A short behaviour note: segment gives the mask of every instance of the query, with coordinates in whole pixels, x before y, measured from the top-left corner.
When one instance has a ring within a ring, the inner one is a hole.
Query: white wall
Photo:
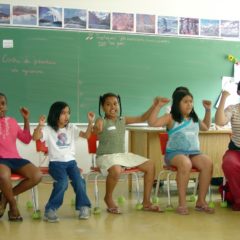
[[[145,13],[163,15],[177,16],[186,17],[194,17],[215,19],[236,20],[240,19],[239,11],[240,1],[238,0],[197,0],[199,1],[191,0],[133,0],[78,0],[80,1],[74,0],[33,0],[0,0],[0,3],[8,3],[16,5],[20,5],[47,6],[51,6],[81,8],[91,10],[109,11],[139,13]]]

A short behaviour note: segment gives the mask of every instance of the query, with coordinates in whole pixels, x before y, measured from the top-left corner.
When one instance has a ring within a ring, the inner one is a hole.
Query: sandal
[[[0,194],[0,218],[4,215],[5,209],[6,211],[7,202],[2,192]]]
[[[212,208],[211,208],[207,205],[197,206],[196,204],[195,209],[196,211],[203,212],[211,214],[215,212],[216,211]]]
[[[107,212],[113,214],[122,214],[121,210],[117,207],[113,207],[111,208],[107,208]]]
[[[9,210],[8,213],[8,220],[14,222],[22,222],[23,220],[23,219],[18,210],[17,211]]]
[[[181,215],[188,215],[189,214],[189,210],[188,210],[187,206],[178,206],[176,210],[177,213]]]
[[[158,206],[154,205],[148,205],[150,206],[145,206],[143,207],[143,211],[156,212],[161,213],[165,212]]]

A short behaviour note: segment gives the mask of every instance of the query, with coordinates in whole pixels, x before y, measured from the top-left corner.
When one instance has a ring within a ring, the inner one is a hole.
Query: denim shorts
[[[201,152],[200,151],[196,151],[194,152],[188,153],[181,151],[173,151],[175,152],[170,152],[165,154],[164,160],[166,165],[169,166],[171,165],[171,160],[177,155],[184,155],[188,157],[193,157],[193,156],[201,154]]]
[[[0,160],[0,164],[4,165],[10,168],[13,172],[17,170],[30,163],[32,163],[29,160],[16,158],[1,158]]]

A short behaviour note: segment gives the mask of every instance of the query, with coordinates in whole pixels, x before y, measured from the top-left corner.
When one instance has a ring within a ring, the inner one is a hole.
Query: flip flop
[[[6,208],[7,204],[6,200],[5,203],[3,199],[4,197],[2,191],[0,194],[0,218],[4,215]]]
[[[113,214],[122,214],[121,210],[117,207],[113,207],[111,208],[107,208],[107,212]]]
[[[212,214],[216,211],[212,208],[211,208],[207,205],[197,206],[196,204],[195,209],[196,211],[203,212],[211,214]]]
[[[149,205],[151,206],[145,206],[143,207],[143,211],[155,212],[159,213],[163,213],[164,212],[159,206],[153,205]]]
[[[178,206],[176,210],[177,213],[181,215],[189,215],[189,211],[187,207],[188,206]]]
[[[8,213],[8,220],[14,222],[22,222],[23,220],[23,219],[19,212],[17,210],[17,214],[15,215],[12,210],[9,210]]]

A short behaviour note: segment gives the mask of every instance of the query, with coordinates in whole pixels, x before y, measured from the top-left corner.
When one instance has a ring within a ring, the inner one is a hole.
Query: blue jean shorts
[[[32,163],[29,160],[16,158],[1,158],[0,161],[0,165],[4,165],[10,168],[12,172],[16,171],[17,170],[30,163]]]
[[[193,156],[201,154],[201,152],[200,151],[196,151],[194,152],[188,153],[181,151],[173,151],[175,152],[170,152],[165,154],[164,160],[166,165],[169,166],[171,165],[171,160],[177,155],[184,155],[189,157],[193,157]]]

